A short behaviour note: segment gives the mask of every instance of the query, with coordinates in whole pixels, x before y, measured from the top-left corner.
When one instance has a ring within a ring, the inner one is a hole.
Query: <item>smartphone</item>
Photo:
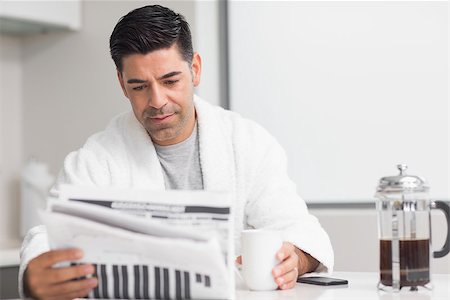
[[[326,286],[337,285],[347,285],[349,281],[342,279],[333,278],[325,277],[314,276],[312,277],[299,277],[296,282],[302,283],[318,285]]]

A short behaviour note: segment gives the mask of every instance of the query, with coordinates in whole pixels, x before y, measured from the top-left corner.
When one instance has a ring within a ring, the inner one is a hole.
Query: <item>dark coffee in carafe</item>
[[[430,272],[429,268],[430,264],[430,257],[429,250],[430,248],[429,239],[407,239],[399,241],[400,276],[400,286],[423,286],[430,282]],[[381,240],[380,241],[380,275],[381,283],[386,286],[392,286],[392,240]]]
[[[450,206],[445,201],[431,200],[429,196],[429,185],[423,177],[406,174],[407,165],[400,163],[397,167],[400,172],[398,175],[382,177],[379,182],[375,195],[377,199],[376,204],[377,209],[380,246],[380,280],[377,286],[379,290],[399,292],[402,287],[407,287],[411,291],[416,291],[420,287],[427,289],[432,289],[432,283],[430,275],[430,263],[431,255],[435,258],[441,258],[450,253]],[[447,234],[443,247],[436,251],[431,251],[431,213],[431,209],[439,209],[444,213],[447,223]]]

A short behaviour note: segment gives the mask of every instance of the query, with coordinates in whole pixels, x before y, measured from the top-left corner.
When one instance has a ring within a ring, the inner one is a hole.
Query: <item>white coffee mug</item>
[[[280,232],[269,230],[244,230],[241,235],[242,261],[242,274],[245,282],[250,290],[264,291],[265,290],[274,290],[278,287],[272,274],[273,269],[279,262],[276,257],[276,253],[281,247],[283,243]]]

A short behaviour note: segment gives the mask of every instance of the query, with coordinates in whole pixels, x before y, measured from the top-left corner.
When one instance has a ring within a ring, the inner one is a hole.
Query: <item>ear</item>
[[[193,82],[194,86],[196,87],[200,84],[201,72],[201,58],[200,56],[196,51],[193,56],[192,65],[191,70],[192,68]]]
[[[129,98],[126,91],[123,78],[122,75],[122,74],[117,68],[117,74],[119,82],[125,97],[128,98]]]

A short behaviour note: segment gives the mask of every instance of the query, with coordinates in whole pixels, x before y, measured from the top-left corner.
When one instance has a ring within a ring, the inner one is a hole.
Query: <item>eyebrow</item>
[[[175,71],[168,73],[158,78],[158,80],[166,79],[177,75],[183,73],[180,71]],[[132,78],[127,81],[128,84],[141,83],[145,83],[148,81],[140,79]]]
[[[145,80],[137,79],[130,79],[126,82],[129,84],[139,83],[143,83],[147,82]]]
[[[175,71],[168,73],[164,75],[159,78],[158,79],[158,80],[165,79],[175,76],[182,73],[181,71]]]

